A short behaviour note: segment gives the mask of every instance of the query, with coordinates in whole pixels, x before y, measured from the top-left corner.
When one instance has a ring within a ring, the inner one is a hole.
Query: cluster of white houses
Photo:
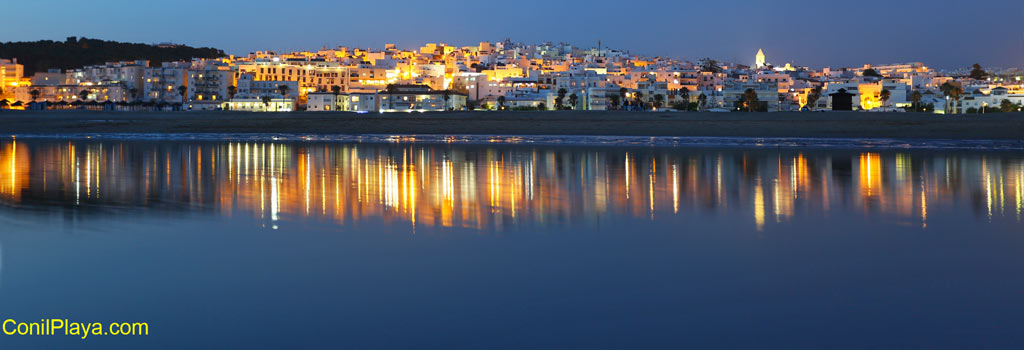
[[[772,66],[760,49],[750,65],[703,60],[697,63],[659,57],[647,58],[600,46],[584,49],[565,44],[527,45],[506,41],[462,47],[431,43],[414,50],[402,50],[388,44],[382,51],[343,47],[291,53],[255,52],[247,56],[162,63],[156,66],[147,61],[114,62],[65,71],[52,70],[27,76],[16,60],[0,60],[0,82],[4,107],[32,105],[36,108],[67,108],[61,106],[106,103],[109,108],[138,108],[139,104],[158,109],[187,110],[403,112],[504,108],[508,109],[641,110],[692,109],[727,111],[747,106],[752,94],[756,96],[756,109],[770,111],[821,110],[902,110],[926,105],[936,113],[1000,106],[1024,104],[1024,90],[1019,71],[989,75],[983,78],[942,74],[920,63],[815,70],[790,64]],[[961,91],[953,94],[941,87],[954,83]]]

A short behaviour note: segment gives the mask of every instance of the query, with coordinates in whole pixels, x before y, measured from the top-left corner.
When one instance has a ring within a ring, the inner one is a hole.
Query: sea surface
[[[1024,150],[1010,143],[935,141],[705,139],[673,142],[663,140],[580,138],[369,137],[362,139],[318,137],[101,137],[25,137],[0,139],[0,318],[28,322],[57,317],[75,322],[146,322],[149,336],[0,336],[0,348],[457,348],[480,349],[574,348],[1021,348],[1024,341]]]

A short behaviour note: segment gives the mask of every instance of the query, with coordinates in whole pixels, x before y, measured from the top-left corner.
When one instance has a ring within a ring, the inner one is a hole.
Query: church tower
[[[764,53],[763,52],[760,48],[755,57],[755,67],[759,69],[765,67],[766,65],[766,58]]]

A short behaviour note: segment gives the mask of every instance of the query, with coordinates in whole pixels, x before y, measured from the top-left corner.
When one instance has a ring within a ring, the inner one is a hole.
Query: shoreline
[[[359,143],[374,144],[473,145],[551,146],[596,147],[719,148],[804,149],[953,150],[1024,152],[1024,140],[965,140],[941,139],[844,138],[687,137],[665,136],[592,136],[570,135],[424,135],[402,134],[328,134],[322,135],[255,133],[248,134],[226,133],[88,133],[84,134],[25,134],[9,135],[17,139],[60,140],[170,141],[227,142],[272,142]]]
[[[1024,113],[1009,113],[944,115],[908,113],[852,112],[790,112],[754,113],[579,111],[556,111],[448,112],[361,114],[340,112],[255,113],[222,111],[200,112],[137,112],[61,111],[0,111],[0,135],[150,134],[270,134],[293,135],[457,135],[512,136],[681,137],[699,137],[842,139],[948,140],[989,140],[1024,141]]]

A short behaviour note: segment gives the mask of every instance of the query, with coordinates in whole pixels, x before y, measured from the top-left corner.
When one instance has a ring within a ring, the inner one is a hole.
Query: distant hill
[[[45,40],[30,42],[12,42],[0,43],[0,58],[17,58],[19,64],[24,65],[26,75],[45,71],[52,68],[71,69],[115,61],[148,60],[152,66],[158,66],[163,62],[186,60],[194,58],[216,58],[226,56],[222,50],[213,48],[197,48],[162,44],[158,46],[138,43],[127,43],[84,38],[70,37],[64,42]]]

